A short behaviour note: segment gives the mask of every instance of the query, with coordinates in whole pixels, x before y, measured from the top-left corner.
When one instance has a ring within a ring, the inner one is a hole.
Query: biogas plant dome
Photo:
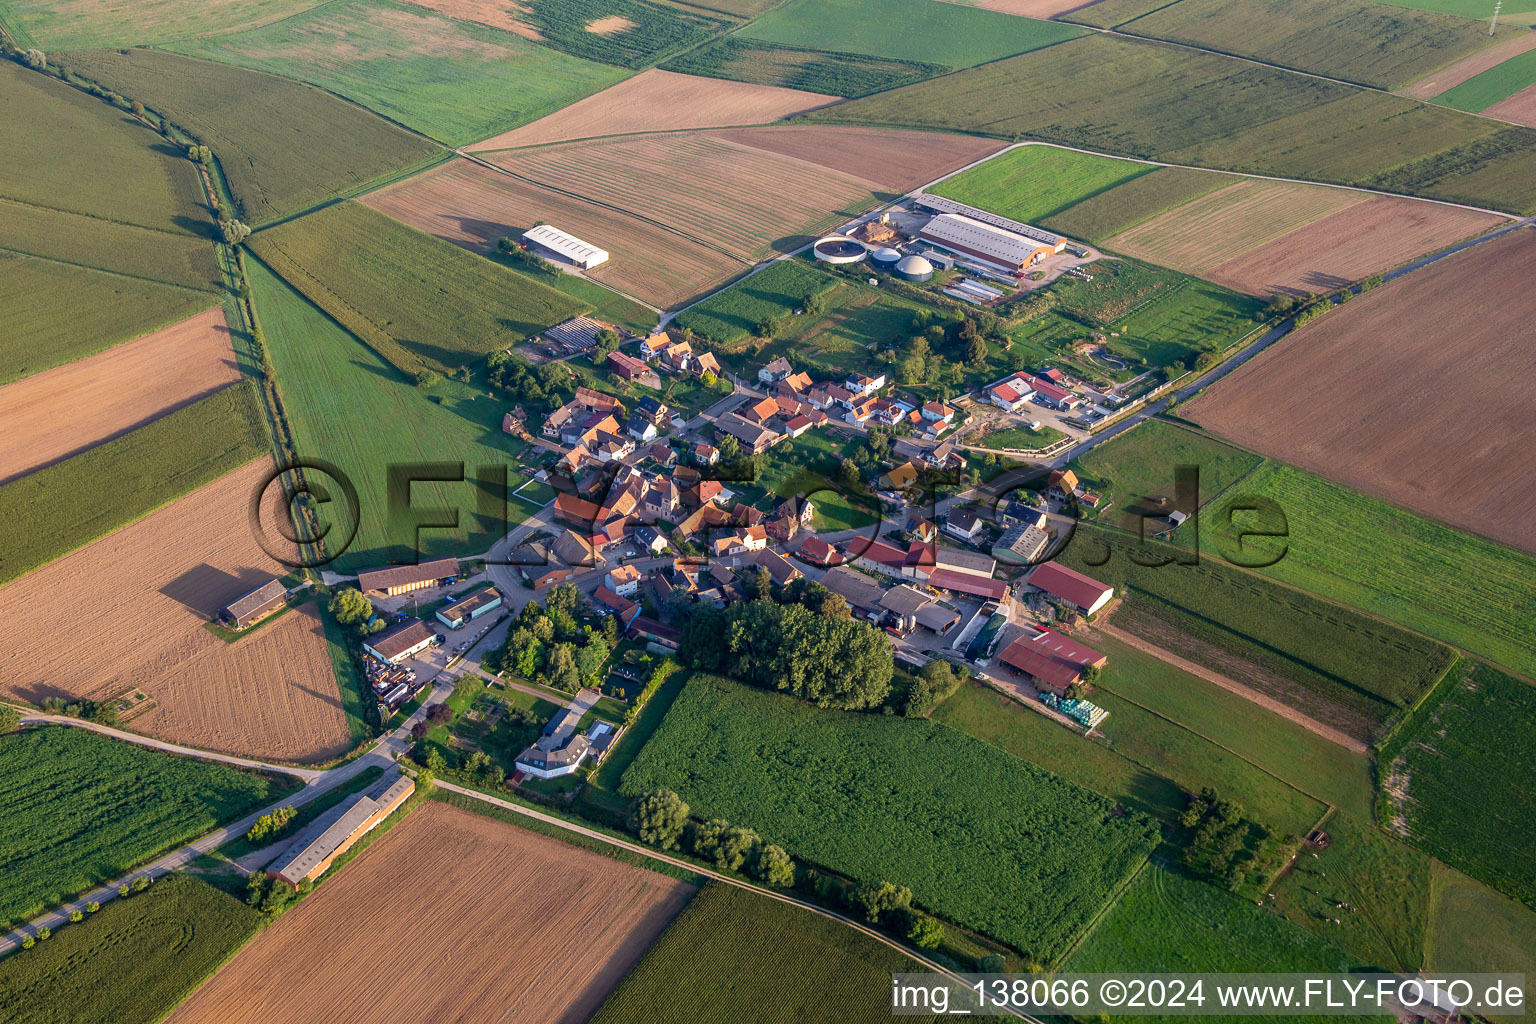
[[[910,255],[897,262],[895,269],[897,274],[908,281],[923,282],[930,280],[934,273],[934,267],[927,259],[918,255]]]
[[[875,250],[871,255],[871,260],[875,265],[884,269],[889,269],[893,267],[902,259],[902,255],[898,250],[888,247],[883,247]]]

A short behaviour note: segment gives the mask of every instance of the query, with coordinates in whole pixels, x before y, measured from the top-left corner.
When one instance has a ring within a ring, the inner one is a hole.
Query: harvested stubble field
[[[1507,99],[1484,110],[1483,114],[1514,122],[1525,126],[1536,127],[1536,85],[1532,85]]]
[[[1506,221],[1503,217],[1458,207],[1440,205],[1399,197],[1376,196],[1318,220],[1213,268],[1203,276],[1233,289],[1261,295],[1328,291],[1386,270],[1489,230]]]
[[[1236,6],[1223,0],[1180,0],[1121,27],[1126,32],[1192,44],[1379,88],[1399,87],[1490,44],[1486,24],[1466,18],[1394,7],[1369,0],[1252,0]],[[1506,27],[1505,35],[1517,35],[1520,30]]]
[[[804,160],[772,153],[725,139],[709,132],[646,135],[589,141],[488,155],[488,159],[518,175],[654,221],[750,262],[774,252],[788,252],[877,202],[873,182]]]
[[[1030,0],[949,0],[960,4],[1020,16],[1042,19],[1048,19],[1080,9],[1091,4],[1093,0]]]
[[[285,18],[314,6],[314,0],[138,0],[130,5],[111,0],[16,0],[6,6],[41,46],[54,50],[146,44],[216,31],[237,31]]]
[[[827,128],[815,124],[729,130],[715,133],[721,139],[808,162],[875,183],[890,193],[904,193],[998,151],[1004,144],[992,139],[945,133],[915,132],[862,127]]]
[[[541,187],[468,160],[458,159],[364,197],[363,202],[407,225],[475,251],[491,249],[500,237],[519,234],[539,221],[555,224],[575,235],[596,242],[611,253],[611,260],[588,274],[594,279],[667,309],[748,268],[745,263],[657,225],[586,201]]]
[[[249,660],[241,648],[259,642],[262,631],[229,645],[202,627],[219,608],[287,569],[263,553],[246,518],[252,497],[271,470],[270,459],[258,459],[121,529],[0,589],[0,607],[17,636],[46,637],[52,657],[38,660],[33,649],[15,644],[0,653],[4,695],[33,702],[55,695],[103,699],[137,687],[163,705],[134,719],[133,727],[190,745],[218,746],[227,752],[288,761],[327,760],[347,738],[347,727],[322,635],[302,629],[308,617],[291,613],[264,630],[290,629],[283,655],[290,666],[306,666],[307,678],[269,671],[248,672],[237,693],[213,677]],[[57,612],[60,594],[70,594],[75,613],[62,620]],[[160,727],[162,717],[175,722],[175,731]]]
[[[561,1024],[585,1021],[695,891],[693,886],[431,799],[419,805],[335,879],[273,924],[167,1019],[172,1024],[258,1019],[271,1024],[310,1022],[319,1017],[342,1024],[381,1020],[471,1020],[513,1023],[532,1019]],[[519,941],[517,936],[543,935],[539,942]],[[554,919],[563,923],[556,933],[547,928]]]
[[[222,308],[215,308],[144,337],[70,364],[40,373],[0,388],[0,484],[65,458],[201,398],[240,378]]]
[[[1184,415],[1217,433],[1383,499],[1527,551],[1536,551],[1536,477],[1521,426],[1536,421],[1536,395],[1511,383],[1536,373],[1536,351],[1526,341],[1536,310],[1536,231],[1521,229],[1465,251],[1366,294],[1335,310],[1234,372],[1190,405]],[[1296,380],[1328,379],[1327,389],[1297,389]]]
[[[303,209],[438,157],[440,147],[317,88],[271,75],[158,50],[83,50],[51,57],[68,70],[142,103],[212,148],[247,223],[254,226]],[[103,195],[113,195],[113,187],[105,186]]]
[[[836,101],[836,97],[771,86],[700,78],[654,68],[538,120],[467,147],[471,151],[487,151],[630,133],[765,124]]]
[[[1416,81],[1398,92],[1403,95],[1422,100],[1431,99],[1493,68],[1512,57],[1536,48],[1536,33],[1527,32],[1505,36],[1490,45]]]
[[[27,140],[27,145],[9,145],[0,150],[0,196],[55,210],[68,210],[106,220],[186,234],[207,224],[196,174],[190,162],[167,146],[160,137],[124,111],[51,78],[6,61],[0,64],[0,106],[6,110],[6,132]]]
[[[79,359],[189,317],[212,304],[215,299],[208,293],[49,260],[0,251],[0,309],[5,309],[5,330],[0,335],[0,382],[7,382]]]
[[[622,78],[623,70],[597,64],[498,30],[439,16],[422,8],[383,0],[340,0],[264,27],[241,33],[187,41],[174,46],[180,52],[296,79],[324,88],[440,141],[456,146],[534,120]]]

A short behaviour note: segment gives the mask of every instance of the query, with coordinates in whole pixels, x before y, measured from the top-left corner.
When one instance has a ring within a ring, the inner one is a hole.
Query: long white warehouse
[[[919,238],[963,257],[970,257],[1015,274],[1019,273],[1037,261],[1053,254],[1055,250],[1052,246],[962,215],[945,213],[933,218],[919,231]]]
[[[544,224],[525,231],[522,236],[525,243],[533,244],[559,255],[582,269],[589,269],[608,261],[610,253],[550,225]]]

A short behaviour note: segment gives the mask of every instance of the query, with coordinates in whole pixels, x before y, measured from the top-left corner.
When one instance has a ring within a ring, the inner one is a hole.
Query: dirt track
[[[1451,524],[1528,551],[1536,551],[1536,455],[1529,441],[1529,425],[1536,422],[1536,392],[1524,385],[1536,372],[1536,348],[1529,340],[1536,309],[1536,230],[1526,227],[1439,262],[1360,297],[1289,336],[1232,373],[1184,408],[1183,415],[1205,428],[1310,471]]]
[[[691,895],[694,887],[435,800],[418,806],[345,871],[267,929],[167,1019],[169,1024],[210,1024],[238,1020],[277,1024],[358,1024],[382,1021],[474,1021],[478,1024],[585,1021]]]
[[[260,550],[247,519],[249,500],[272,466],[269,459],[258,459],[136,522],[0,588],[0,607],[11,637],[27,639],[0,647],[0,693],[35,703],[49,696],[111,697],[133,686],[146,692],[162,706],[132,719],[132,728],[166,739],[264,759],[319,761],[332,757],[348,733],[323,638],[303,628],[306,618],[296,611],[264,629],[282,631],[284,671],[273,671],[271,643],[260,630],[235,644],[225,644],[202,626],[222,606],[287,570]],[[261,706],[235,711],[241,701]]]
[[[0,483],[19,477],[101,443],[210,394],[240,378],[222,308],[217,307],[140,338],[106,350],[82,360],[29,376],[0,388]]]
[[[771,123],[792,114],[840,102],[840,98],[786,88],[695,77],[653,68],[541,119],[470,146],[465,150],[477,152],[628,133]]]

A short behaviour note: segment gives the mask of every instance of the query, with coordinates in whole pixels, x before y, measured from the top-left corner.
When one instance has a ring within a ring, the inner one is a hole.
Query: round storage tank
[[[896,274],[905,280],[919,283],[929,281],[933,277],[934,269],[931,263],[922,256],[910,255],[900,260],[895,267]]]
[[[883,247],[873,251],[870,257],[872,264],[881,269],[890,270],[901,260],[902,255],[898,250],[888,247]]]
[[[844,236],[827,236],[814,242],[813,251],[816,259],[831,264],[852,264],[864,260],[868,254],[868,247],[858,240]]]

